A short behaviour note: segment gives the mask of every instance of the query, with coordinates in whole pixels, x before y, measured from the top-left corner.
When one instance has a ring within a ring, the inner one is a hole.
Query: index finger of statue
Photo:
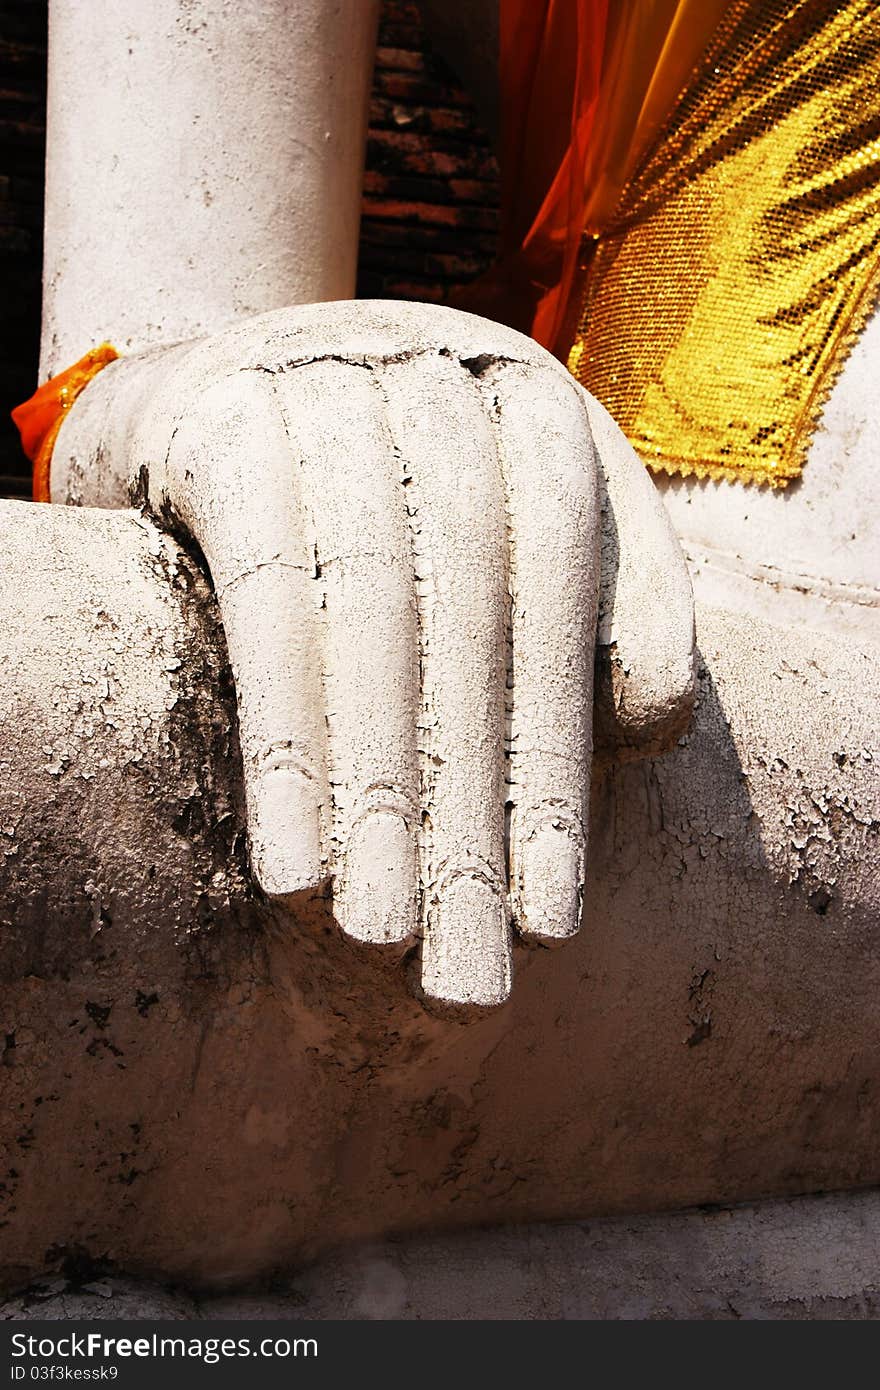
[[[512,676],[509,723],[510,880],[514,918],[522,936],[546,944],[566,939],[578,929],[584,881],[592,749],[592,702],[599,560],[599,512],[595,451],[582,397],[574,383],[560,372],[523,363],[501,362],[484,370],[478,381],[495,420],[506,487],[511,559]]]
[[[326,877],[326,848],[322,831],[329,802],[317,611],[319,596],[310,526],[291,460],[290,444],[269,375],[243,370],[202,390],[177,425],[171,441],[165,474],[174,511],[200,545],[209,569],[220,609],[237,697],[252,869],[265,893],[279,897],[315,886]]]

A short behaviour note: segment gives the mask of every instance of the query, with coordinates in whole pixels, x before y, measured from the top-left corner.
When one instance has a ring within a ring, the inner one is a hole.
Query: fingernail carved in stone
[[[481,1010],[497,1006],[508,998],[511,986],[511,944],[505,896],[498,883],[482,867],[460,868],[453,874],[443,876],[437,886],[434,903],[428,915],[423,948],[421,985],[426,996],[438,1002],[467,1009]]]
[[[261,888],[268,896],[282,896],[316,887],[326,875],[321,852],[320,806],[317,786],[313,776],[296,762],[282,755],[268,760],[253,777],[247,791],[250,851],[253,872]]]
[[[392,809],[378,808],[366,812],[353,826],[346,854],[341,911],[342,927],[347,936],[366,943],[381,945],[407,942],[416,936],[418,907],[417,859],[415,837],[404,817]]]
[[[583,833],[567,814],[551,815],[542,820],[519,840],[516,900],[516,913],[519,932],[527,939],[546,944],[565,941],[578,932],[581,915],[585,853]]]

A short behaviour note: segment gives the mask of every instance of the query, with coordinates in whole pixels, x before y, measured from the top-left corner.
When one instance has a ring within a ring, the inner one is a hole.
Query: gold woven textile
[[[625,187],[613,217],[590,244],[578,330],[568,360],[572,372],[614,415],[646,462],[657,471],[785,485],[800,474],[810,437],[837,373],[877,299],[880,253],[880,0],[734,0],[666,124]]]

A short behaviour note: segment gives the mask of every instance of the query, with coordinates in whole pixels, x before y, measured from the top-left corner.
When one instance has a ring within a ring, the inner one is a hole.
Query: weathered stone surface
[[[570,1224],[507,1227],[451,1235],[415,1236],[358,1246],[277,1281],[272,1291],[201,1297],[92,1271],[39,1280],[0,1306],[0,1319],[161,1318],[323,1320],[327,1319],[708,1320],[875,1320],[880,1318],[880,1197],[874,1191],[651,1216],[602,1218]]]
[[[186,5],[174,0],[119,0],[110,7],[55,3],[50,12],[41,380],[52,375],[107,338],[123,353],[195,336],[283,304],[349,297],[354,292],[367,112],[378,15],[378,0],[350,0],[331,6],[311,0],[268,0],[233,17],[221,4]]]
[[[136,515],[5,503],[9,582],[2,593],[2,810],[3,1280],[7,1287],[78,1262],[201,1286],[240,1285],[344,1243],[422,1228],[559,1218],[878,1182],[878,1170],[876,881],[870,847],[876,834],[875,657],[827,637],[701,609],[699,699],[693,727],[666,758],[609,769],[595,781],[584,931],[561,952],[516,950],[512,1003],[466,1028],[428,1015],[407,988],[408,958],[387,960],[343,941],[321,896],[280,911],[255,896],[239,863],[244,825],[231,701],[217,619],[203,582],[179,548]]]

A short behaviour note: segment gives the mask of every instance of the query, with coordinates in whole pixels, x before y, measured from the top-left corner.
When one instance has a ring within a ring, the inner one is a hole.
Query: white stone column
[[[350,297],[354,290],[364,146],[378,7],[377,0],[250,0],[242,5],[213,0],[51,0],[50,13],[48,127],[41,381],[105,338],[125,352],[207,333],[235,319],[290,304]]]

